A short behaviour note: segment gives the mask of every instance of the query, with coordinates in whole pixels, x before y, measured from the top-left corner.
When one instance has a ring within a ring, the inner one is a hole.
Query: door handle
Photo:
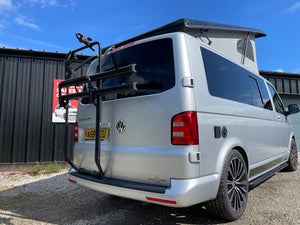
[[[279,115],[277,115],[277,119],[281,120],[281,116]]]

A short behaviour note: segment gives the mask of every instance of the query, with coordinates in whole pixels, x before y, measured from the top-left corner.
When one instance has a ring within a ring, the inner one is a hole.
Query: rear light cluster
[[[190,112],[185,112],[175,115],[172,119],[172,128],[171,133],[172,137],[172,144],[175,145],[198,145],[199,143],[198,131],[197,112],[193,111],[188,111]]]
[[[74,142],[78,142],[78,122],[76,121],[74,125]]]

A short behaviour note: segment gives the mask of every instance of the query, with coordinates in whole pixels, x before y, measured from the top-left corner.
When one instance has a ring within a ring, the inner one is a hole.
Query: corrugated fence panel
[[[40,147],[41,151],[40,160],[43,161],[53,161],[54,157],[53,155],[54,147],[53,140],[54,142],[54,130],[55,124],[52,123],[52,104],[43,104],[42,113],[42,124],[41,139],[41,143]],[[53,80],[57,78],[56,77],[58,72],[58,60],[47,60],[45,72],[45,77],[43,85],[44,87],[43,98],[43,102],[52,102],[53,84]]]
[[[2,148],[2,138],[4,135],[4,130],[2,126],[2,116],[3,114],[2,107],[4,99],[3,96],[4,76],[5,66],[5,56],[0,56],[0,162],[3,161],[5,153],[4,150],[4,145]]]
[[[52,123],[53,79],[63,79],[65,74],[64,67],[64,59],[65,55],[60,53],[53,53],[29,51],[24,50],[0,49],[0,163],[27,163],[39,161],[42,162],[64,161],[64,151],[65,127],[64,123]],[[71,159],[73,158],[73,123],[69,127],[68,143],[69,147],[68,154]],[[82,73],[86,73],[88,65],[81,69]],[[86,56],[81,56],[81,60],[85,60]]]
[[[2,80],[3,84],[2,102],[1,113],[1,131],[2,129],[0,140],[0,145],[2,149],[1,152],[2,153],[0,159],[2,161],[11,162],[11,158],[13,141],[14,113],[15,111],[16,87],[17,73],[18,67],[18,62],[17,58],[13,57],[7,57],[5,62],[4,79]]]
[[[18,73],[18,77],[16,81],[17,85],[15,90],[16,94],[14,118],[15,122],[14,127],[13,139],[14,139],[13,143],[12,156],[12,162],[24,162],[26,155],[27,132],[29,113],[29,108],[28,101],[29,103],[30,80],[32,59],[28,58],[19,58]]]
[[[45,64],[45,60],[37,59],[33,59],[33,63],[31,71],[30,87],[29,100],[29,116],[28,121],[27,140],[28,138],[27,146],[28,152],[27,150],[26,161],[29,162],[34,162],[39,161],[40,155],[40,138],[42,126],[42,122],[43,92],[44,87],[43,86]]]

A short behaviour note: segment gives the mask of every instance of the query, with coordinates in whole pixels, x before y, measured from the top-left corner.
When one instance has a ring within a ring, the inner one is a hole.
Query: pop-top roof
[[[230,25],[218,23],[209,22],[197,20],[182,18],[184,19],[179,19],[175,21],[160,27],[132,38],[126,40],[122,42],[115,44],[116,47],[124,45],[128,43],[132,42],[153,36],[158,35],[174,32],[184,32],[192,35],[201,31],[215,30],[232,31],[237,31],[253,33],[256,38],[267,36],[266,35],[263,31],[259,29]]]

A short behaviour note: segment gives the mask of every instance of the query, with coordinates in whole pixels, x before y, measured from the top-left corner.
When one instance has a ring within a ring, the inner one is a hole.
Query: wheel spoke
[[[234,191],[232,191],[231,194],[230,196],[229,194],[229,200],[232,204],[234,196]],[[231,189],[233,190],[235,189]]]
[[[246,169],[244,164],[238,157],[234,157],[231,161],[228,168],[227,187],[227,192],[229,201],[233,210],[238,211],[239,211],[243,210],[245,203],[247,200],[248,190],[247,186],[248,186]]]
[[[237,179],[242,176],[241,174],[243,171],[243,166],[241,162],[239,160],[238,162],[238,168],[237,175]]]
[[[232,179],[234,178],[234,176],[231,168],[230,166],[228,172]]]
[[[240,196],[242,201],[244,202],[246,198],[246,193],[244,189],[240,188],[237,189],[239,196]]]
[[[235,191],[234,190],[233,198],[234,196],[233,201],[233,208],[236,209],[237,203],[237,195]]]
[[[237,190],[237,198],[238,204],[236,205],[239,207],[235,210],[240,210],[242,206],[242,203],[241,196],[238,189]]]
[[[247,193],[247,188],[245,187],[246,185],[238,187],[240,188],[240,191],[243,191],[246,195]]]
[[[244,169],[243,168],[241,174],[237,177],[236,181],[241,181],[239,180],[243,179],[243,177],[245,174],[246,173]]]
[[[233,159],[230,165],[230,166],[232,173],[232,177],[234,178],[236,173],[235,169],[236,170],[235,164],[235,160]]]
[[[244,186],[248,185],[247,184],[247,182],[245,181],[236,181],[235,184],[241,187]]]

